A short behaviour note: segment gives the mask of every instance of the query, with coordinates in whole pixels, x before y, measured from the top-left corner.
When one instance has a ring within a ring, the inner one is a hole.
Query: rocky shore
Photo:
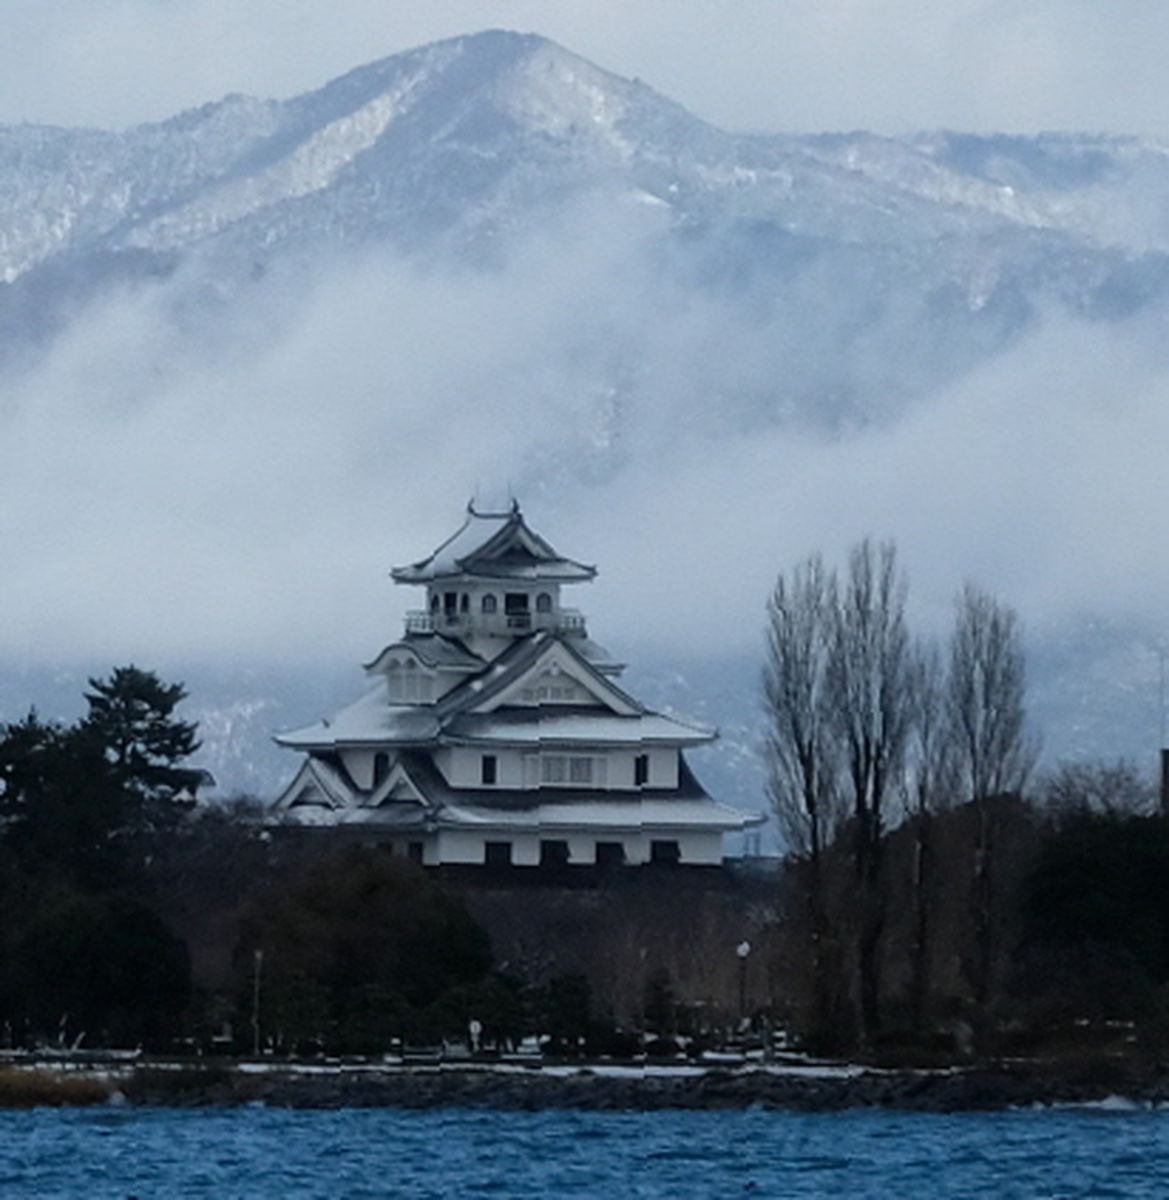
[[[1139,1104],[1169,1104],[1169,1067],[1162,1064],[1099,1059],[1079,1062],[1026,1061],[932,1070],[886,1070],[843,1065],[647,1068],[609,1066],[508,1069],[463,1066],[407,1067],[241,1064],[190,1065],[141,1063],[121,1070],[109,1082],[118,1099],[135,1105],[228,1106],[256,1103],[295,1108],[391,1107],[422,1109],[460,1107],[529,1111],[556,1109],[648,1111],[666,1109],[739,1110],[752,1107],[798,1111],[832,1111],[871,1107],[928,1112],[988,1111],[1048,1104],[1102,1103],[1118,1097]]]

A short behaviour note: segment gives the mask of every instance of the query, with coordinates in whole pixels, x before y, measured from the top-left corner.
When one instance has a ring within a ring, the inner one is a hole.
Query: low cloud
[[[72,325],[40,364],[8,382],[0,406],[0,545],[6,566],[0,609],[0,660],[356,663],[398,632],[403,610],[418,601],[384,577],[390,565],[422,557],[457,526],[468,496],[517,493],[534,525],[565,553],[599,563],[601,578],[578,597],[600,637],[620,652],[743,654],[759,644],[764,600],[776,573],[816,549],[837,561],[863,535],[897,539],[921,620],[941,628],[961,580],[973,576],[1036,624],[1085,612],[1156,619],[1169,586],[1161,448],[1169,443],[1169,369],[1159,316],[1113,325],[1051,321],[1008,353],[950,386],[861,429],[839,430],[760,413],[735,397],[764,397],[781,386],[786,347],[800,339],[789,309],[752,325],[731,299],[664,289],[654,255],[655,211],[599,205],[526,242],[495,272],[428,270],[372,255],[308,280],[277,275],[251,284],[229,309],[192,324],[182,279],[104,300]]]

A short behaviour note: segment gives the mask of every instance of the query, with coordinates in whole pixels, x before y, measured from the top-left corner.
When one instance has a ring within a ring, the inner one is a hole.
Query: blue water
[[[1151,1197],[1169,1194],[1169,1112],[1058,1111],[942,1116],[870,1112],[818,1115],[771,1113],[495,1113],[460,1110],[414,1113],[389,1110],[294,1112],[276,1109],[184,1110],[108,1108],[0,1113],[0,1197],[54,1198],[269,1197],[493,1197],[497,1200],[590,1198],[807,1197],[873,1198]]]

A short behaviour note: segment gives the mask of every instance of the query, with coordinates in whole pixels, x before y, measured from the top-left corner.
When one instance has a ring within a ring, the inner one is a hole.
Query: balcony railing
[[[415,610],[407,611],[405,618],[405,633],[412,634],[481,632],[487,634],[522,633],[532,630],[551,630],[584,636],[586,626],[583,613],[575,609],[562,609],[557,612],[524,611],[508,613],[474,613]]]

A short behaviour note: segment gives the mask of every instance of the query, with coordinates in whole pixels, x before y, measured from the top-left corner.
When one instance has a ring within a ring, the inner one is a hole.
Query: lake
[[[944,1116],[863,1110],[832,1114],[796,1114],[775,1112],[525,1113],[452,1109],[422,1112],[382,1109],[299,1111],[254,1107],[231,1109],[45,1109],[0,1113],[0,1197],[156,1198],[161,1197],[493,1197],[497,1200],[586,1197],[645,1200],[743,1196],[882,1198],[945,1197],[1154,1197],[1169,1192],[1169,1113],[1117,1106]]]

